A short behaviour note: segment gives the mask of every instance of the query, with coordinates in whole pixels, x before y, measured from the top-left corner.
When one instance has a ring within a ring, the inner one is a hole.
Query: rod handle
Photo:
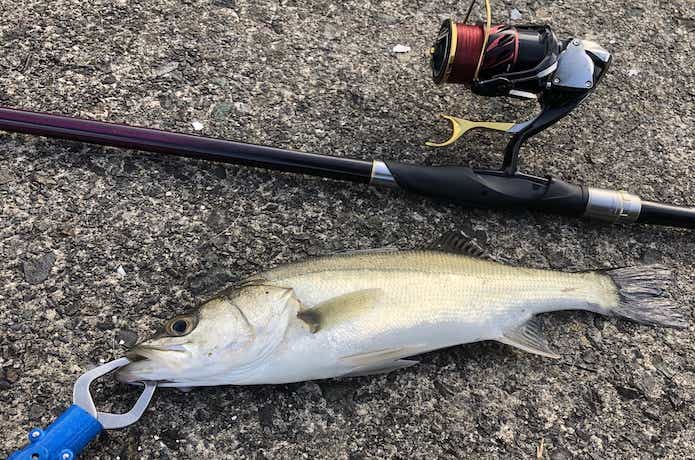
[[[588,192],[585,187],[573,185],[553,178],[540,178],[523,174],[507,175],[501,171],[479,170],[467,167],[451,166],[434,167],[402,164],[397,162],[385,162],[399,187],[409,191],[430,197],[454,201],[469,207],[534,209],[568,216],[579,217],[584,214],[588,200]]]
[[[9,456],[7,460],[72,460],[76,459],[89,442],[96,438],[103,428],[100,422],[85,410],[76,405],[72,405],[45,429],[35,428],[29,432],[29,444]]]

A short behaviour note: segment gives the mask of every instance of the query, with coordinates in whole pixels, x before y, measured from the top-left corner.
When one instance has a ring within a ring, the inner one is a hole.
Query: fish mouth
[[[131,363],[139,362],[141,361],[148,360],[149,358],[136,350],[129,350],[125,355],[125,357],[129,359]]]
[[[170,373],[171,369],[166,360],[166,356],[172,353],[178,354],[184,351],[175,347],[161,347],[142,344],[134,347],[125,354],[125,355],[131,362],[117,371],[116,377],[120,382],[130,384],[139,384],[147,382],[164,383],[169,383],[172,381],[164,375]]]

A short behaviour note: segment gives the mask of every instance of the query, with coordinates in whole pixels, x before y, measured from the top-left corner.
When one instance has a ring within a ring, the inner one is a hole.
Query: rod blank
[[[193,135],[170,132],[156,129],[144,128],[13,109],[0,107],[0,130],[96,144],[228,163],[245,165],[356,182],[369,183],[372,169],[372,162],[368,161],[336,157],[302,152]]]

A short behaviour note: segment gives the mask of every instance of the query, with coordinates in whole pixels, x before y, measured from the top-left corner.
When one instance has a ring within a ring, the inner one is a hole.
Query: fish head
[[[233,290],[224,291],[203,305],[195,312],[175,316],[166,322],[160,332],[133,347],[128,353],[131,363],[119,370],[117,377],[120,381],[128,383],[145,382],[156,382],[162,386],[189,387],[232,383],[236,380],[242,380],[267,358],[282,341],[291,318],[297,315],[299,304],[291,289],[263,284],[252,284]]]

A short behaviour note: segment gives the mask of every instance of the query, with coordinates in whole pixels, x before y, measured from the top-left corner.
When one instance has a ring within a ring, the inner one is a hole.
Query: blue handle
[[[17,451],[9,456],[8,460],[72,460],[76,459],[89,442],[98,436],[103,428],[99,421],[79,406],[73,404],[51,424],[44,430],[37,428],[30,431],[29,436],[30,443],[21,450]]]

